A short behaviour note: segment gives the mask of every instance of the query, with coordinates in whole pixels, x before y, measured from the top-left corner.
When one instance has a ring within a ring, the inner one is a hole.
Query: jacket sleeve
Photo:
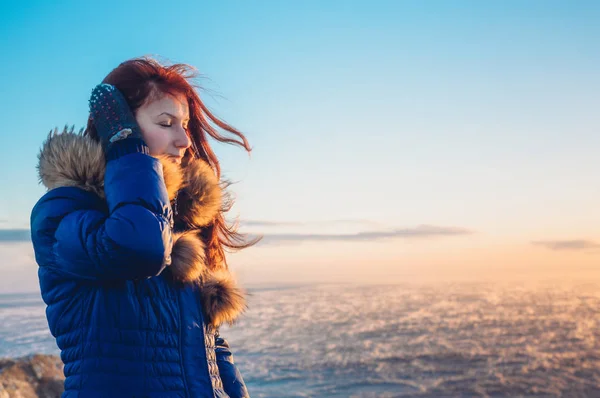
[[[31,216],[31,232],[37,263],[77,279],[94,280],[117,279],[138,279],[157,275],[170,263],[172,214],[169,200],[162,173],[162,166],[158,160],[148,155],[148,147],[140,140],[132,141],[128,140],[123,141],[108,158],[104,180],[105,203],[97,194],[75,187],[58,187],[47,192],[33,208]]]
[[[241,374],[234,363],[232,354],[229,345],[226,340],[219,336],[218,331],[215,337],[215,349],[217,361],[217,364],[225,392],[232,398],[249,398],[250,396],[247,389]]]

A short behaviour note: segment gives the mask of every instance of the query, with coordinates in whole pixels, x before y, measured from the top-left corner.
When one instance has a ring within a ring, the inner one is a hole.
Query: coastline
[[[60,357],[56,355],[34,354],[17,358],[0,358],[0,398],[11,398],[15,397],[24,398],[60,398],[64,388],[64,382],[63,365]]]

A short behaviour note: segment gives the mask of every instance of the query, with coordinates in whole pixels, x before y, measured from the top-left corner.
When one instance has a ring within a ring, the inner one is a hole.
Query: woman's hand
[[[99,84],[93,90],[89,100],[90,114],[106,154],[112,144],[118,141],[129,138],[142,138],[141,130],[124,96],[115,86],[108,84]]]

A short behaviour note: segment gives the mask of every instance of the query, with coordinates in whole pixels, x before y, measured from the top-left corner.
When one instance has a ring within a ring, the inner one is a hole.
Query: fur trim
[[[186,283],[198,280],[202,280],[207,271],[206,261],[205,246],[195,230],[172,235],[174,243],[172,253],[172,262],[169,267],[175,280]]]
[[[199,228],[210,224],[217,215],[222,205],[221,190],[219,186],[217,177],[211,167],[204,161],[195,160],[186,167],[184,173],[184,188],[178,198],[179,210],[182,216],[182,220],[189,226]]]
[[[158,156],[157,158],[162,165],[163,169],[163,177],[168,194],[170,202],[177,196],[177,193],[181,188],[183,184],[183,174],[179,165],[171,161],[165,156]]]
[[[200,292],[202,305],[204,313],[207,317],[210,324],[217,327],[224,323],[233,324],[237,317],[243,313],[247,308],[244,290],[240,289],[236,284],[230,272],[226,270],[221,270],[208,274]]]
[[[237,286],[229,270],[210,271],[206,264],[205,246],[198,235],[198,231],[191,230],[180,234],[174,234],[174,244],[172,254],[172,262],[169,268],[174,280],[183,283],[198,283],[200,290],[200,299],[207,322],[213,326],[218,327],[224,323],[232,324],[246,309],[245,292]]]
[[[59,187],[68,186],[75,186],[95,193],[104,198],[104,184],[105,160],[102,145],[80,134],[69,131],[65,128],[61,134],[57,130],[51,131],[44,143],[38,156],[38,173],[40,182],[49,190]]]

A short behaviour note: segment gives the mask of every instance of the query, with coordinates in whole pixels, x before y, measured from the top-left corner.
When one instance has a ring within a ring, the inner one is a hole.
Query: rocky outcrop
[[[14,359],[0,359],[0,398],[60,398],[63,391],[64,376],[62,362],[58,356],[44,355],[35,355]]]

